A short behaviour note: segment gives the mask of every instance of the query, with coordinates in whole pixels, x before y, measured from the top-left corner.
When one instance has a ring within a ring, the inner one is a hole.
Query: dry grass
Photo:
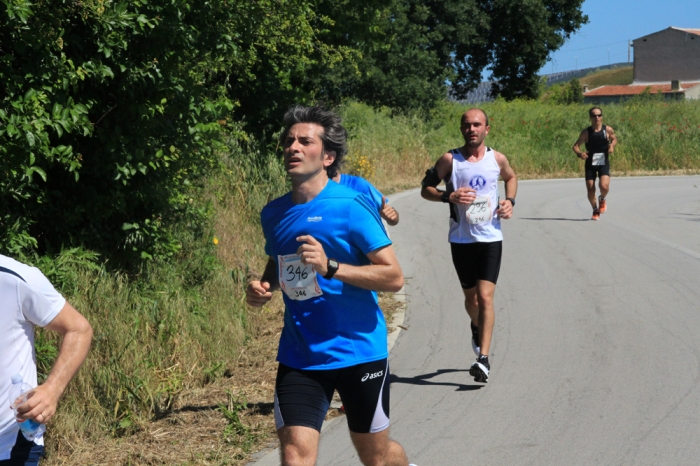
[[[276,368],[275,357],[282,319],[282,306],[279,296],[263,309],[252,311],[250,315],[251,331],[255,336],[238,355],[236,364],[227,370],[227,376],[203,387],[184,390],[178,398],[173,410],[159,419],[145,424],[136,434],[120,438],[73,439],[61,442],[59,446],[42,464],[46,466],[86,465],[245,465],[252,454],[268,445],[274,438],[274,418],[272,414],[272,398]],[[248,407],[239,413],[241,421],[248,429],[247,438],[223,435],[228,423],[219,406],[230,406],[232,402],[245,400]]]

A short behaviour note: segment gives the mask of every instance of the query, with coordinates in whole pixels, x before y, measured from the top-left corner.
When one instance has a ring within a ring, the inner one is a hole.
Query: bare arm
[[[85,359],[89,350],[92,338],[92,327],[86,319],[67,302],[62,309],[45,328],[58,333],[63,337],[57,358],[46,381],[41,385],[34,389],[29,400],[18,408],[18,420],[35,419],[39,422],[44,423],[48,422],[55,413],[59,399]]]
[[[617,144],[617,139],[614,131],[612,127],[608,126],[606,126],[607,133],[609,142],[609,146],[608,153],[610,154],[614,152],[615,147]]]
[[[442,202],[441,196],[443,192],[436,188],[440,181],[446,179],[451,175],[452,163],[452,154],[448,152],[442,155],[437,161],[435,165],[436,174],[438,179],[436,184],[434,181],[428,185],[424,185],[421,190],[421,195],[424,199],[435,202]]]
[[[399,222],[399,215],[397,210],[391,206],[386,203],[386,197],[382,196],[382,202],[379,213],[382,218],[386,221],[388,225],[392,226],[396,226]]]
[[[424,184],[421,191],[421,195],[424,199],[435,202],[442,202],[444,191],[440,191],[435,187],[439,184],[439,180],[447,179],[451,176],[452,166],[452,154],[448,152],[444,154],[435,164],[436,173],[439,178],[437,183],[433,182],[434,185],[428,184]],[[471,205],[476,198],[476,190],[469,187],[461,187],[450,193],[447,197],[449,203],[456,204]]]
[[[495,157],[500,169],[500,174],[505,184],[505,197],[515,199],[517,192],[517,177],[504,154],[495,151]],[[499,201],[499,208],[497,211],[499,218],[506,219],[511,218],[514,205],[507,199]]]
[[[272,298],[272,292],[279,288],[279,283],[276,263],[273,258],[269,257],[263,274],[260,280],[250,280],[246,289],[246,300],[249,305],[258,307],[262,306]]]
[[[588,158],[587,152],[580,150],[580,146],[588,142],[588,130],[583,130],[580,134],[577,140],[572,147],[573,151],[576,153],[578,157],[584,159],[584,160]]]
[[[403,287],[404,281],[403,274],[392,246],[390,245],[371,252],[366,255],[372,264],[363,266],[355,266],[347,264],[341,264],[334,278],[349,284],[365,289],[379,291],[397,292]]]
[[[395,292],[400,290],[404,283],[403,274],[392,246],[389,245],[366,254],[371,263],[370,265],[357,266],[344,263],[340,263],[338,269],[333,278],[358,287],[370,290]],[[296,239],[303,243],[297,250],[303,264],[311,264],[318,275],[325,276],[328,272],[328,259],[322,246],[315,238],[309,235],[303,235]]]

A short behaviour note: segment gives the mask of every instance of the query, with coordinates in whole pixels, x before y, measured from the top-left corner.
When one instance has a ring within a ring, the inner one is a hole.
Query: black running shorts
[[[502,250],[502,241],[494,242],[456,243],[450,243],[451,247],[453,263],[463,289],[470,289],[475,287],[478,280],[485,280],[496,284],[499,274],[501,262]]]
[[[334,390],[338,391],[344,406],[349,428],[354,433],[377,433],[389,427],[389,372],[388,359],[384,358],[380,360],[340,369],[326,370],[301,370],[279,364],[277,376],[274,403],[274,411],[277,430],[284,426],[306,426],[320,431],[332,398]]]
[[[610,165],[608,157],[606,155],[606,160],[604,165],[593,166],[590,156],[586,161],[585,166],[585,180],[591,180],[595,181],[597,175],[599,177],[606,176],[610,176]]]

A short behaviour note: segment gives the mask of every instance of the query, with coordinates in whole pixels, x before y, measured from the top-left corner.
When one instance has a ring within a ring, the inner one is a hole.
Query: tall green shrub
[[[238,99],[228,91],[243,83],[253,83],[263,60],[268,66],[266,71],[284,88],[288,64],[303,67],[310,50],[319,50],[309,20],[313,15],[306,0],[216,0],[204,2],[155,0],[64,2],[4,0],[0,1],[0,205],[0,250],[19,252],[37,247],[42,251],[56,251],[65,246],[79,244],[128,263],[157,256],[165,258],[178,252],[180,244],[167,227],[177,221],[199,229],[206,212],[192,202],[192,191],[217,164],[216,152],[222,131],[235,137],[245,137],[231,116]]]

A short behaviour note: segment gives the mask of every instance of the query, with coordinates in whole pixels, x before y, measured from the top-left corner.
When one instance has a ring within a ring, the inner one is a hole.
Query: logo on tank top
[[[320,216],[311,216],[307,218],[307,222],[318,222],[322,221],[322,217]]]
[[[484,177],[480,175],[476,175],[469,180],[469,184],[471,188],[476,190],[478,191],[484,188],[486,184],[486,181]]]

